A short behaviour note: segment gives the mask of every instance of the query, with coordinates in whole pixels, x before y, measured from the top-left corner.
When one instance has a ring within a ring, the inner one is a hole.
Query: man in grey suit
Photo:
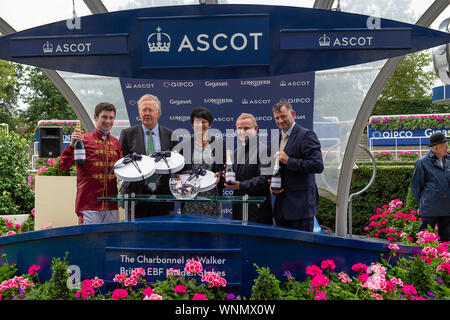
[[[170,150],[178,143],[176,136],[172,142],[172,135],[173,131],[163,126],[158,124],[158,120],[161,115],[161,101],[154,95],[147,94],[138,99],[138,107],[141,124],[122,130],[119,138],[124,156],[135,153],[139,154],[150,155],[154,152]],[[170,194],[169,183],[169,175],[160,175],[154,174],[145,181],[133,182],[124,182],[121,189],[121,193],[150,194],[163,195]],[[139,218],[164,215],[169,214],[174,208],[174,203],[157,203],[137,202],[135,209],[135,217]]]
[[[313,131],[302,127],[295,123],[295,112],[291,104],[286,101],[281,101],[274,105],[272,109],[275,121],[283,136],[280,146],[280,151],[275,155],[279,158],[282,181],[282,190],[276,191],[271,189],[271,192],[276,195],[274,207],[274,215],[277,225],[312,232],[314,228],[314,218],[318,205],[318,191],[315,180],[315,174],[321,173],[324,168],[321,150],[321,146],[317,136]]]

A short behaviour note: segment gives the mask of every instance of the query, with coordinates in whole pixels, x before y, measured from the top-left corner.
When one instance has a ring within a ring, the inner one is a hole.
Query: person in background
[[[251,114],[247,113],[243,113],[236,119],[236,128],[238,140],[238,146],[234,152],[233,157],[233,167],[236,177],[236,181],[232,181],[224,184],[225,188],[229,188],[234,190],[233,196],[263,196],[267,199],[262,203],[248,205],[248,221],[252,222],[273,225],[273,217],[271,201],[271,196],[268,181],[270,177],[270,162],[266,164],[261,163],[260,155],[263,154],[267,155],[267,146],[259,141],[257,133],[258,127],[255,117]],[[232,219],[237,220],[242,220],[242,212],[243,208],[242,204],[232,204]],[[267,172],[262,172],[264,167]]]
[[[448,153],[448,142],[450,139],[446,138],[444,134],[440,132],[436,132],[430,136],[429,152],[427,154],[416,161],[410,185],[412,193],[419,204],[419,214],[421,217],[421,224],[418,230],[422,231],[430,227],[434,230],[436,224],[438,228],[438,233],[441,242],[445,242],[450,241],[449,234],[450,208],[450,157]]]
[[[123,154],[126,155],[135,153],[143,155],[151,155],[156,152],[171,150],[179,142],[176,137],[172,140],[173,131],[159,124],[158,121],[162,113],[160,100],[156,96],[149,94],[144,94],[138,101],[138,107],[141,123],[129,128],[122,130],[119,139],[122,146]],[[151,177],[145,180],[136,182],[123,182],[120,192],[123,194],[129,194],[133,193],[141,195],[145,194],[166,195],[170,195],[169,182],[169,174],[159,175],[154,173]],[[174,208],[174,203],[137,202],[135,209],[135,218],[140,218],[165,215],[169,214]]]
[[[106,197],[117,196],[118,192],[117,187],[117,181],[114,173],[110,172],[113,167],[115,162],[122,158],[122,151],[120,142],[109,133],[113,126],[116,114],[116,109],[114,105],[106,102],[101,102],[95,108],[95,112],[94,116],[95,128],[92,133],[83,133],[76,129],[72,134],[71,143],[62,152],[59,162],[59,167],[61,171],[67,171],[75,164],[74,155],[74,144],[76,140],[84,141],[86,159],[84,163],[76,163],[77,181],[77,190],[75,206],[75,210],[79,220],[79,224],[90,224],[112,222],[119,222],[119,216],[117,202],[97,201],[97,197]]]
[[[286,101],[280,101],[274,105],[272,109],[274,118],[277,126],[281,131],[282,137],[280,145],[280,150],[274,155],[279,159],[282,182],[282,188],[276,191],[270,188],[271,192],[276,195],[274,207],[274,215],[277,225],[311,232],[314,230],[314,218],[317,210],[319,197],[318,190],[315,179],[315,174],[321,173],[324,169],[320,143],[316,134],[311,130],[302,127],[295,123],[295,112],[291,104]]]

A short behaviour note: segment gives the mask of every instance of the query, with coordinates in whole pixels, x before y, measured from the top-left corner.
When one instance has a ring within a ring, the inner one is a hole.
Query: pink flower
[[[55,158],[51,158],[47,160],[46,164],[48,165],[55,166],[56,162],[56,159]]]
[[[35,208],[33,208],[30,213],[31,213],[31,214],[34,218],[35,214]]]
[[[195,274],[193,275],[198,274],[203,270],[202,264],[199,262],[194,260],[190,260],[186,265],[184,270],[186,271],[184,272]]]
[[[325,292],[319,291],[316,293],[316,297],[315,295],[314,300],[327,300],[327,297]]]
[[[115,289],[112,294],[112,299],[115,300],[125,299],[128,295],[128,291],[124,289]]]
[[[383,300],[383,297],[379,294],[375,294],[371,295],[371,297],[375,298],[377,300]]]
[[[33,265],[28,269],[28,273],[33,276],[38,273],[39,269],[40,271],[40,266]]]
[[[5,236],[9,236],[17,234],[15,233],[17,232],[10,230],[12,231],[8,231],[5,235]]]
[[[152,291],[151,287],[149,287],[145,288],[142,292],[142,293],[145,297],[146,296],[150,297],[153,293],[153,289]]]
[[[363,273],[358,276],[358,280],[359,280],[364,283],[369,279],[369,275],[365,273]]]
[[[339,273],[339,279],[342,280],[340,281],[344,283],[348,283],[352,282],[352,279],[345,273],[341,273],[343,272]]]
[[[322,270],[318,267],[314,265],[310,266],[307,266],[306,270],[306,274],[311,276],[314,277],[314,276],[322,274]]]
[[[186,293],[187,287],[180,284],[178,285],[174,288],[174,292],[177,293]]]
[[[388,247],[389,249],[396,252],[400,249],[398,245],[394,244],[390,244]]]
[[[128,274],[126,273],[119,273],[121,274],[116,274],[113,280],[115,282],[123,283],[128,277]]]
[[[410,296],[414,295],[412,294],[417,294],[417,292],[414,286],[412,285],[404,285],[402,289],[405,293],[406,294]]]
[[[92,283],[92,285],[94,288],[98,288],[102,286],[104,283],[105,282],[101,279],[97,277],[95,277]]]
[[[330,271],[334,270],[336,266],[335,265],[334,261],[332,260],[323,260],[321,263],[321,268],[324,270],[330,270]]]
[[[326,286],[329,285],[329,279],[321,274],[316,276],[311,280],[311,285],[314,287],[322,286]]]
[[[446,262],[443,263],[436,268],[436,272],[442,271],[448,273],[446,274],[450,274],[450,263]]]
[[[362,263],[358,263],[352,266],[352,270],[357,272],[360,273],[365,273],[367,271],[368,267],[368,266]]]
[[[137,268],[133,270],[131,274],[131,277],[135,277],[137,279],[141,276],[145,276],[145,274],[146,274],[144,269],[142,268]]]
[[[206,296],[202,294],[198,293],[196,293],[191,300],[208,300]]]
[[[421,296],[413,296],[412,295],[411,300],[427,300],[427,299]]]
[[[146,300],[163,300],[163,297],[160,295],[156,294],[152,294],[149,296],[147,296],[143,299]]]

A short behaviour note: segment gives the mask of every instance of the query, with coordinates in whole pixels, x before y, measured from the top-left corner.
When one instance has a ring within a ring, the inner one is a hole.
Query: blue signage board
[[[264,66],[269,65],[269,15],[233,15],[231,16],[197,17],[183,17],[143,18],[139,19],[141,34],[141,42],[148,45],[142,45],[142,68],[149,68],[208,67],[235,66],[247,65]],[[183,32],[179,32],[181,25]]]
[[[450,135],[450,128],[436,128],[418,129],[412,130],[400,128],[397,130],[374,130],[369,124],[368,128],[368,132],[369,144],[372,146],[390,146],[399,145],[397,146],[406,145],[420,145],[425,146],[429,144],[429,138],[433,133],[438,132],[443,132],[446,136]]]
[[[159,248],[135,248],[113,247],[105,247],[105,268],[107,271],[105,280],[113,281],[115,274],[126,273],[130,275],[133,270],[137,268],[142,268],[145,272],[144,279],[149,282],[153,283],[158,280],[162,281],[165,280],[169,270],[179,270],[180,275],[189,276],[184,269],[185,265],[192,260],[200,262],[204,268],[198,275],[192,275],[200,284],[201,278],[206,272],[213,272],[227,279],[227,286],[241,286],[241,280],[240,268],[241,262],[241,252],[240,248],[232,249],[181,249]]]
[[[307,30],[281,30],[280,39],[280,50],[344,50],[367,49],[406,49],[411,48],[411,28],[402,29],[334,29]]]
[[[12,39],[10,43],[11,57],[39,57],[62,56],[84,56],[124,54],[128,54],[127,43],[127,34],[120,34],[118,35],[98,35],[76,36],[35,37],[17,37]]]
[[[69,29],[65,20],[18,32],[0,38],[0,55],[1,59],[48,69],[126,78],[191,80],[196,79],[229,79],[266,77],[330,69],[370,62],[407,54],[449,43],[450,34],[419,26],[387,19],[380,19],[380,28],[371,29],[367,27],[371,16],[327,10],[283,6],[247,5],[228,5],[197,5],[154,7],[91,15],[80,17],[80,29]]]
[[[269,135],[271,129],[277,129],[272,112],[272,106],[280,100],[290,101],[296,112],[296,122],[306,128],[313,129],[314,88],[315,74],[310,73],[295,74],[273,77],[238,79],[177,81],[173,80],[157,80],[121,78],[120,81],[131,125],[135,125],[140,122],[137,104],[138,99],[144,94],[149,93],[157,95],[162,104],[162,115],[158,122],[173,130],[181,128],[187,130],[192,133],[192,127],[190,121],[190,113],[194,107],[199,106],[208,108],[214,117],[212,128],[220,130],[224,136],[234,133],[236,119],[243,111],[255,115],[261,134],[264,129]]]

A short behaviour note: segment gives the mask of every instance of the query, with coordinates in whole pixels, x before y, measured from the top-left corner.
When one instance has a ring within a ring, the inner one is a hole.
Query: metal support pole
[[[243,203],[242,221],[243,224],[246,225],[248,221],[248,202],[244,202],[246,203]],[[247,201],[249,196],[247,194],[242,197],[242,199],[245,201]]]
[[[131,216],[130,220],[134,222],[135,220],[135,209],[136,201],[134,200],[132,201],[131,202]],[[131,196],[132,199],[136,198],[135,197],[135,193],[132,193]]]
[[[125,218],[125,222],[128,222],[129,220],[129,202],[126,200],[129,198],[129,194],[124,194],[124,200],[125,198],[124,204]]]
[[[361,145],[358,146],[360,147],[367,152],[373,164],[373,171],[371,179],[366,187],[361,190],[358,192],[354,193],[349,196],[348,205],[348,215],[349,213],[348,220],[348,231],[349,229],[348,237],[352,237],[352,198],[363,193],[370,188],[370,187],[373,183],[375,179],[376,173],[376,162],[372,153],[365,147]]]

